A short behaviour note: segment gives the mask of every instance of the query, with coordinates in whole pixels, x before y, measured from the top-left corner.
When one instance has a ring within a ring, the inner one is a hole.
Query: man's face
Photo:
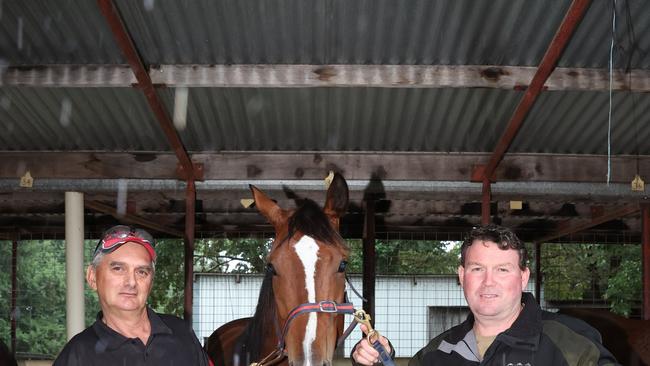
[[[458,272],[460,282],[463,288],[465,296],[471,310],[477,318],[496,320],[507,320],[518,314],[520,310],[521,296],[522,291],[527,285],[530,272],[527,267],[523,272],[519,267],[519,254],[513,249],[505,250],[499,249],[496,243],[489,241],[483,241],[475,240],[472,245],[468,247],[465,258],[465,266],[459,266]]]
[[[146,249],[140,244],[129,242],[124,244],[112,252],[104,255],[96,269],[89,266],[87,272],[87,281],[90,287],[97,291],[103,313],[110,312],[138,311],[144,309],[153,281],[153,270],[150,257]]]

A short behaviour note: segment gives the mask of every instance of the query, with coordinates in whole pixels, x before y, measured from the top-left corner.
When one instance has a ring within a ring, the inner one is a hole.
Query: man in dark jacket
[[[590,366],[619,365],[612,354],[602,346],[600,334],[588,324],[577,319],[542,311],[531,294],[521,292],[527,285],[530,274],[527,264],[527,253],[524,244],[508,229],[494,225],[475,228],[463,242],[458,276],[471,312],[466,321],[446,331],[432,340],[410,360],[409,366],[456,365],[535,366]],[[353,351],[353,358],[358,364],[371,365],[377,361],[378,353],[366,342],[359,342]]]

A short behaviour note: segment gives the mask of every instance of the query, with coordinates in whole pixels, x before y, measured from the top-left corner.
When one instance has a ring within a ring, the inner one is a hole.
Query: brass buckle
[[[379,340],[380,333],[373,328],[371,324],[371,317],[364,310],[360,309],[355,311],[354,316],[355,321],[366,326],[368,330],[368,335],[367,333],[366,339],[372,347],[374,342]]]

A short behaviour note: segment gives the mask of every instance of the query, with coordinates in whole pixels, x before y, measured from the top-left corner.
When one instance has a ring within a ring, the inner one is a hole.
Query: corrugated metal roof
[[[527,152],[577,154],[607,154],[609,122],[609,92],[585,92],[563,91],[561,92],[544,92],[540,96],[513,143],[509,151],[514,152]],[[625,92],[613,93],[611,129],[611,154],[650,154],[650,94],[633,94]]]
[[[303,88],[296,89],[248,88],[190,88],[187,127],[179,133],[189,151],[388,151],[465,152],[491,152],[521,97],[522,92],[494,89]],[[129,88],[97,88],[93,89],[4,87],[0,92],[0,118],[5,128],[0,137],[0,145],[4,151],[34,150],[170,151],[166,140],[140,92]],[[608,96],[607,92],[544,92],[508,151],[515,152],[570,154],[607,154]],[[611,148],[613,154],[650,154],[650,131],[647,127],[650,113],[650,94],[614,93]],[[164,89],[159,92],[169,111],[173,111],[173,89]]]
[[[479,89],[398,89],[366,88],[260,89],[229,88],[225,89],[194,88],[190,90],[187,128],[180,133],[188,149],[198,151],[224,150],[301,151],[309,150],[334,151],[486,151],[491,150],[521,93],[512,91]],[[169,89],[161,92],[169,110],[173,109],[173,90]]]
[[[571,1],[508,0],[478,1],[468,0],[417,0],[409,1],[377,0],[355,1],[291,0],[272,2],[245,0],[180,2],[164,0],[146,2],[119,0],[118,4],[146,61],[150,63],[250,64],[371,64],[514,65],[537,66],[568,8]],[[569,67],[607,67],[611,29],[611,2],[593,1],[559,65]],[[628,8],[640,51],[631,62],[633,68],[650,68],[650,58],[643,53],[650,49],[650,37],[640,37],[650,29],[650,18],[642,14],[650,14],[650,3],[643,0],[619,1],[619,24],[617,36],[622,44],[628,39],[626,12]],[[620,48],[618,66],[625,67],[629,50]]]
[[[368,64],[537,65],[570,4],[570,0],[498,0],[477,2],[472,0],[420,0],[404,1],[382,0],[349,1],[343,0],[287,0],[274,2],[251,0],[199,0],[193,1],[159,0],[138,1],[118,0],[116,3],[135,42],[146,62],[152,64]],[[7,63],[16,65],[61,63],[82,64],[93,63],[102,64],[125,63],[95,2],[83,0],[3,1],[0,26],[0,57]],[[611,28],[611,2],[600,0],[592,3],[559,65],[569,67],[607,67]],[[650,30],[650,2],[643,0],[619,1],[616,66],[627,67],[630,56],[632,68],[650,69],[650,37],[645,36]],[[637,48],[632,54],[627,12],[628,8]]]
[[[141,92],[130,88],[101,88],[89,89],[67,88],[33,88],[3,87],[0,91],[0,120],[3,126],[3,132],[0,136],[0,150],[55,151],[93,150],[104,151],[169,151],[167,141],[152,114]]]
[[[21,65],[72,64],[101,64],[126,63],[95,1],[77,0],[28,0],[24,1],[0,1],[0,64]]]
[[[467,0],[362,1],[286,0],[272,3],[254,0],[140,1],[116,0],[135,43],[147,63],[180,63],[219,64],[240,63],[479,64],[537,65],[569,5],[569,1],[505,0],[478,2]],[[522,93],[503,89],[261,88],[194,88],[190,90],[187,128],[180,133],[187,148],[193,151],[411,151],[490,152],[494,148]],[[0,118],[7,131],[0,136],[0,150],[34,150],[169,151],[168,144],[139,91],[129,88],[0,88]],[[124,63],[123,58],[95,2],[37,0],[0,2],[0,69],[8,64],[46,65],[52,63]],[[508,151],[574,154],[606,154],[608,92],[543,92]],[[611,23],[611,2],[594,1],[561,59],[560,66],[601,67],[607,66]],[[648,122],[650,95],[615,92],[611,147],[614,154],[650,154]],[[618,1],[619,28],[615,65],[650,69],[650,16],[650,2],[641,0]],[[174,89],[158,91],[172,114]],[[637,43],[634,53],[629,43],[633,32]],[[628,14],[634,29],[630,32]]]
[[[198,151],[238,150],[273,151],[422,151],[445,152],[489,152],[493,150],[522,94],[514,91],[490,89],[408,89],[356,88],[270,89],[216,89],[194,88],[190,90],[187,129],[180,133],[188,149]],[[572,154],[607,154],[608,96],[607,92],[544,92],[529,115],[509,151],[514,152]],[[612,125],[612,154],[650,154],[650,131],[647,117],[650,113],[650,95],[635,95],[635,108],[630,107],[632,96],[628,93],[614,93]],[[173,109],[173,90],[162,91],[169,110]]]

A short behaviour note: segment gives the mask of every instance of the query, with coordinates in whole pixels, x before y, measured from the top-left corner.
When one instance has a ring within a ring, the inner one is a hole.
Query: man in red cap
[[[101,309],[94,324],[71,339],[55,360],[54,365],[208,365],[208,359],[189,324],[181,319],[170,315],[158,314],[145,305],[152,287],[156,260],[155,243],[153,239],[146,231],[126,226],[118,225],[106,231],[97,245],[92,261],[86,272],[86,279],[89,286],[97,292]]]

